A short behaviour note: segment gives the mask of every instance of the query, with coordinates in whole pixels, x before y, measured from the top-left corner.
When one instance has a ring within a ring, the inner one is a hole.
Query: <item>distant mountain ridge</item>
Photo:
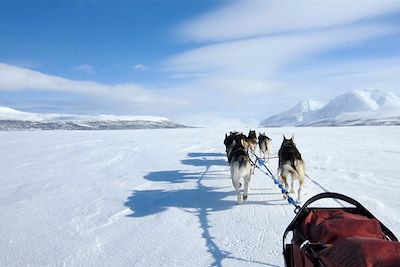
[[[35,113],[23,112],[7,107],[0,107],[0,131],[15,130],[113,130],[136,129],[147,129],[170,128],[188,128],[188,126],[170,121],[169,119],[163,117],[147,116],[127,116],[99,115],[95,116],[89,115],[54,114],[44,113]]]
[[[307,114],[315,110],[320,109],[323,105],[321,102],[313,100],[309,100],[307,101],[303,101],[299,103],[286,112],[280,113],[269,118],[261,122],[261,125],[267,125],[272,127],[276,127],[290,125],[296,125],[302,122]]]
[[[262,126],[268,127],[291,126],[341,126],[364,125],[400,125],[400,97],[394,94],[388,92],[377,90],[353,90],[338,96],[331,100],[325,105],[318,105],[319,101],[302,101],[288,111],[275,115],[264,120],[259,124]],[[314,103],[308,108],[307,103]],[[300,107],[306,107],[303,109]]]

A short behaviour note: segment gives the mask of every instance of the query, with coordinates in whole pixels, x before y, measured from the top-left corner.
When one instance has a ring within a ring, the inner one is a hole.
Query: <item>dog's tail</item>
[[[298,176],[299,181],[298,198],[299,202],[301,199],[301,192],[304,184],[305,178],[305,164],[303,160],[302,159],[298,159],[296,162],[296,168]]]
[[[295,161],[295,169],[297,172],[299,176],[299,180],[302,181],[304,181],[305,177],[305,164],[303,160],[301,159],[299,159]]]

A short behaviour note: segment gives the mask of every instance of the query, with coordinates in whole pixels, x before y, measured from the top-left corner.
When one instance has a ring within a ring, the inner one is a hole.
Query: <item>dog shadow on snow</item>
[[[204,167],[204,170],[196,172],[191,171],[179,170],[157,171],[149,173],[143,177],[150,181],[176,184],[191,182],[195,184],[195,188],[172,190],[157,189],[141,190],[133,190],[131,195],[124,205],[131,209],[133,213],[128,217],[142,217],[159,213],[164,211],[172,207],[180,208],[197,216],[202,232],[202,238],[205,240],[208,251],[212,256],[214,260],[211,266],[221,266],[224,259],[233,259],[247,262],[247,260],[233,256],[230,252],[224,251],[219,248],[209,230],[211,228],[208,217],[211,213],[230,209],[237,204],[236,198],[225,199],[229,196],[235,195],[234,190],[227,192],[221,191],[222,187],[213,187],[204,185],[204,180],[223,179],[228,178],[226,171],[211,170],[211,166],[228,166],[225,155],[221,153],[187,153],[187,159],[181,160],[181,164],[198,167]],[[274,266],[267,263],[254,262],[268,266]]]

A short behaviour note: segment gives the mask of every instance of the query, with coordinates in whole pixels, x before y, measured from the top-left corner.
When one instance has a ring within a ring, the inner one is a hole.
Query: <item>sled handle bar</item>
[[[308,214],[308,206],[313,203],[321,199],[331,198],[344,201],[356,207],[356,209],[360,211],[360,214],[367,216],[368,218],[372,218],[376,219],[376,217],[371,213],[361,204],[357,201],[349,197],[339,193],[329,192],[325,192],[314,196],[309,199],[305,203],[298,211],[295,217],[286,229],[283,236],[283,249],[285,249],[285,241],[287,234],[295,229],[299,223],[300,220]],[[398,241],[397,237],[384,225],[378,220],[383,231],[388,238],[392,241]]]
[[[306,208],[311,204],[321,199],[330,198],[344,201],[356,207],[357,208],[361,209],[361,211],[366,213],[369,216],[373,216],[370,212],[357,201],[345,195],[339,193],[331,192],[323,192],[312,197],[308,200],[305,203],[300,210],[302,210]]]

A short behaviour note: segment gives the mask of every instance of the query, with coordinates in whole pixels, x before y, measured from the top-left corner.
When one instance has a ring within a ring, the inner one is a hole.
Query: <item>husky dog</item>
[[[240,133],[236,132],[230,132],[230,134],[229,135],[225,134],[224,144],[226,148],[226,152],[228,159],[233,147],[233,144],[232,146],[235,136],[236,136]]]
[[[287,180],[289,173],[291,176],[291,186],[290,193],[294,193],[294,179],[299,179],[298,197],[297,197],[300,202],[301,198],[301,191],[304,183],[305,175],[305,164],[302,159],[301,155],[296,146],[293,135],[289,140],[283,135],[283,141],[278,153],[279,158],[278,175],[284,183],[287,190],[288,190],[288,184]]]
[[[241,133],[237,135],[240,141],[246,152],[248,152],[249,149],[251,145],[249,140],[247,136],[242,133]]]
[[[247,151],[245,147],[246,141],[240,134],[234,133],[230,133],[230,136],[226,135],[224,143],[227,147],[227,154],[228,160],[230,167],[231,176],[233,185],[236,191],[237,197],[238,202],[240,203],[242,199],[239,188],[242,186],[240,181],[243,177],[244,183],[243,201],[246,201],[248,197],[248,186],[250,179],[251,163]]]
[[[255,154],[255,150],[257,145],[257,136],[255,130],[250,130],[247,138],[248,138],[249,145],[250,145],[249,147],[253,154],[254,152]]]
[[[272,139],[267,136],[266,136],[265,132],[263,133],[259,133],[258,140],[259,147],[260,153],[260,157],[264,159],[265,160],[267,155],[267,157],[269,163],[269,159],[271,150],[271,143]]]
[[[225,134],[224,144],[225,144],[227,156],[229,157],[230,151],[231,151],[233,147],[232,144],[234,139],[237,138],[239,139],[246,151],[247,153],[250,146],[250,144],[247,136],[242,133],[236,132],[230,132],[230,134],[229,135]]]

